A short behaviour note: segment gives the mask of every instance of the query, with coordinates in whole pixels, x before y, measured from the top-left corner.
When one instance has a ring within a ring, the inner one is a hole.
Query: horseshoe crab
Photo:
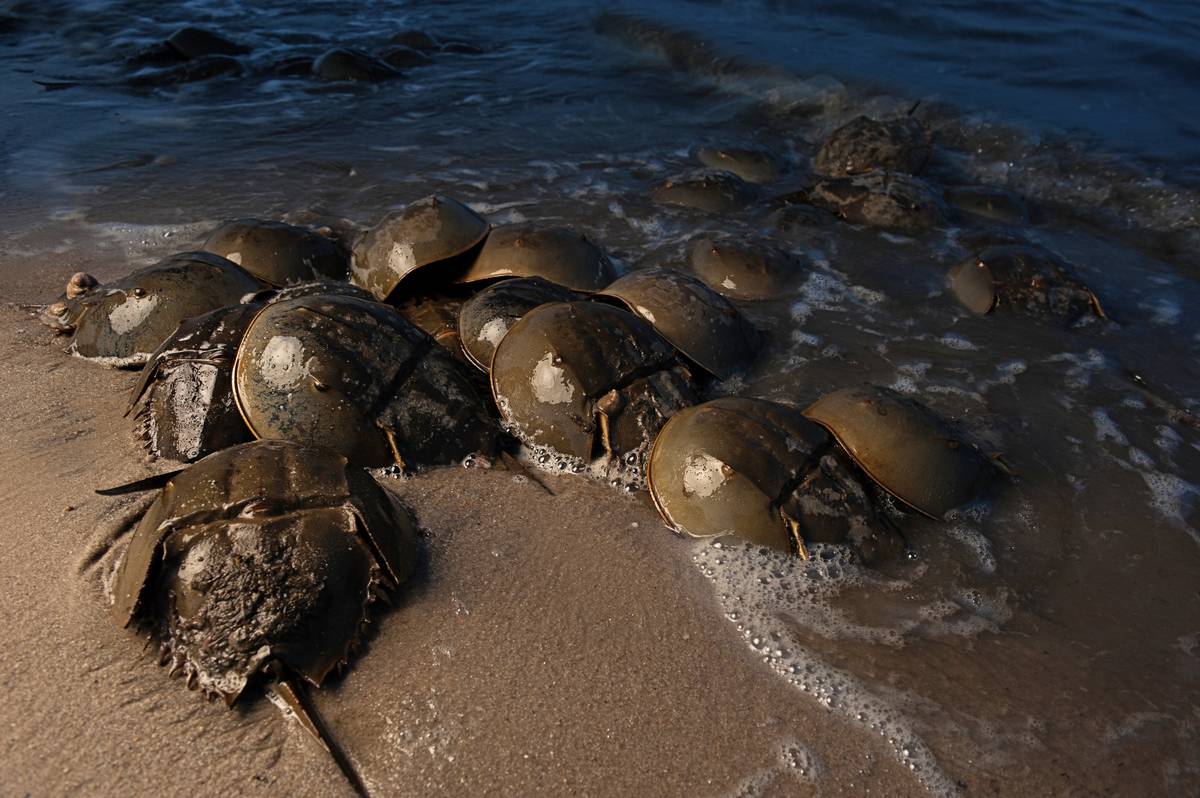
[[[345,256],[332,240],[313,231],[280,222],[251,219],[240,219],[223,223],[206,238],[202,249],[230,260],[264,283],[276,287],[328,278],[345,280],[348,266]]]
[[[489,286],[464,303],[458,317],[458,332],[463,350],[470,361],[485,372],[489,371],[492,358],[497,346],[513,325],[529,311],[540,305],[552,302],[568,302],[583,299],[582,295],[539,277],[505,279]]]
[[[590,462],[595,473],[638,486],[645,454],[654,435],[674,412],[697,401],[691,378],[675,351],[647,322],[627,311],[600,302],[547,303],[527,313],[502,339],[493,356],[490,375],[492,391],[505,427],[524,444],[532,448],[543,466],[556,455],[581,472]]]
[[[134,390],[126,417],[135,411],[139,435],[152,457],[191,463],[209,454],[252,439],[234,402],[232,390],[233,362],[244,331],[262,303],[250,303],[222,308],[184,321],[177,330],[149,359]]]
[[[381,301],[386,300],[400,282],[418,270],[439,263],[451,269],[447,262],[472,250],[484,240],[490,229],[488,222],[462,203],[444,196],[433,195],[412,203],[400,210],[387,216],[356,243],[352,259],[351,282],[366,289]]]
[[[615,269],[606,254],[582,233],[563,227],[538,227],[530,225],[508,225],[492,229],[474,262],[455,282],[466,283],[502,277],[538,277],[577,291],[598,291],[615,279]]]
[[[352,48],[334,48],[322,54],[312,63],[312,72],[319,80],[326,81],[375,82],[400,77],[401,73],[387,63],[364,51]]]
[[[872,479],[903,504],[926,516],[940,520],[951,510],[973,499],[994,471],[992,461],[959,435],[947,422],[923,405],[888,388],[869,386],[839,390],[821,397],[804,411],[804,415],[828,429],[854,461]]]
[[[753,543],[787,551],[808,560],[807,542],[849,543],[866,562],[873,562],[888,548],[894,548],[898,536],[882,521],[855,471],[822,427],[806,418],[798,409],[766,400],[735,397],[724,397],[678,411],[663,427],[654,442],[647,467],[650,496],[669,527],[697,538],[733,535]]]
[[[320,688],[330,674],[345,667],[363,637],[373,601],[404,584],[414,569],[419,541],[415,521],[407,510],[396,505],[365,471],[348,466],[345,459],[327,450],[284,441],[255,441],[213,454],[169,478],[136,525],[115,575],[113,611],[122,627],[137,626],[158,640],[162,664],[170,663],[172,676],[182,672],[189,686],[233,706],[253,683],[261,683],[294,712],[305,728],[330,753],[357,791],[366,792],[347,760],[323,729],[305,697],[301,682]]]
[[[447,350],[456,356],[465,359],[458,330],[458,319],[464,301],[461,297],[438,295],[419,295],[406,298],[394,305],[404,318],[430,336]]]
[[[497,441],[497,430],[472,382],[475,373],[389,306],[352,297],[320,294],[272,302],[263,307],[249,324],[234,363],[234,395],[243,417],[255,437],[289,439],[327,447],[359,464],[377,466],[395,463],[404,467],[456,462],[475,452],[492,453]]]
[[[691,361],[721,380],[741,370],[751,361],[759,346],[758,334],[728,301],[697,278],[670,269],[650,268],[627,273],[595,296],[600,299],[614,300],[653,325],[654,329]]]
[[[750,204],[756,197],[756,192],[750,185],[731,172],[712,169],[702,169],[691,171],[663,182],[652,191],[652,201],[661,204],[694,209],[711,213],[721,213],[736,210]]]
[[[56,331],[75,333],[68,350],[78,356],[122,367],[143,364],[184,320],[227,305],[237,304],[242,297],[259,290],[261,285],[232,262],[207,252],[190,252],[174,255],[150,267],[136,271],[110,284],[90,286],[73,298],[47,308],[47,322],[59,322]],[[68,285],[68,297],[73,290],[80,290],[87,277],[76,275]]]
[[[827,179],[817,183],[808,194],[809,201],[834,213],[847,222],[880,228],[886,231],[911,236],[919,235],[946,222],[947,211],[942,197],[925,182],[916,177],[896,172],[871,172],[846,178]]]
[[[253,438],[236,405],[232,384],[235,357],[248,324],[265,303],[309,296],[335,294],[374,301],[368,293],[347,284],[324,282],[295,286],[276,292],[262,291],[241,304],[223,308],[183,321],[172,336],[163,343],[144,366],[125,415],[136,412],[137,433],[151,456],[182,462],[192,462],[211,453]]]
[[[735,175],[748,183],[763,184],[777,180],[787,169],[787,163],[774,154],[764,150],[752,148],[703,148],[696,151],[696,157],[704,166],[714,169],[726,171]]]
[[[1028,209],[1020,197],[1008,191],[990,186],[958,186],[945,189],[945,196],[948,203],[958,212],[980,219],[1012,225],[1028,224],[1030,218]]]
[[[918,174],[928,161],[932,151],[930,137],[924,126],[911,115],[882,120],[860,115],[829,135],[814,157],[813,168],[819,174],[832,177],[845,177],[879,170],[912,174]]]
[[[977,256],[964,260],[950,270],[949,279],[952,291],[963,305],[977,314],[986,315],[1000,309],[1012,309],[1035,317],[1058,318],[1071,325],[1085,317],[1107,318],[1096,295],[1070,273],[1068,266],[1051,253],[1039,247],[1029,245],[1012,244],[987,247]]]
[[[704,236],[694,240],[689,253],[690,264],[700,279],[712,289],[727,297],[752,300],[777,298],[785,292],[802,267],[798,259],[783,250],[764,242],[743,243],[729,237],[712,237]]]

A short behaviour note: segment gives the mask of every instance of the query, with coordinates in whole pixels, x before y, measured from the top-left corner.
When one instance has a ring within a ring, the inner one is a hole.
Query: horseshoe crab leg
[[[362,798],[370,798],[369,792],[342,749],[336,744],[313,708],[305,698],[301,687],[289,679],[281,679],[268,683],[267,688],[286,708],[285,713],[291,712],[308,734],[312,736],[331,757],[356,794]]]

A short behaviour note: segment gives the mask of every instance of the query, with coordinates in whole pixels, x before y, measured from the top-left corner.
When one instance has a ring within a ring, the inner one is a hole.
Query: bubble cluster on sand
[[[970,589],[956,591],[951,597],[927,603],[892,627],[871,627],[854,621],[833,605],[831,600],[848,588],[868,583],[879,594],[901,592],[909,583],[885,578],[860,566],[845,548],[813,543],[809,562],[756,546],[715,541],[697,544],[692,559],[712,585],[725,616],[754,653],[789,686],[881,736],[899,761],[934,795],[954,795],[958,791],[902,714],[849,673],[826,663],[805,647],[797,631],[827,638],[852,638],[885,645],[903,645],[905,632],[919,628],[926,634],[976,634],[1007,619],[1007,595],[992,596]],[[758,775],[743,784],[743,788],[755,787]],[[754,795],[758,792],[744,790],[738,794]]]

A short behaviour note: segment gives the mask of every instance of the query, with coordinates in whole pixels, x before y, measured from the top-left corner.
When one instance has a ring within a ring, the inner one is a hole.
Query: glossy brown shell
[[[537,306],[551,302],[579,301],[583,296],[562,286],[540,278],[533,277],[502,280],[487,287],[464,303],[458,317],[458,331],[463,350],[470,361],[485,372],[489,370],[496,347],[514,324],[528,312]]]
[[[772,245],[760,242],[742,242],[726,237],[702,237],[694,240],[689,252],[689,259],[693,272],[713,290],[725,296],[745,300],[778,299],[797,279],[804,267],[799,259]]]
[[[847,222],[867,225],[898,234],[913,236],[919,235],[945,223],[948,212],[940,193],[918,178],[896,172],[873,172],[846,178],[832,178],[820,181],[808,192],[811,203],[834,213]]]
[[[204,250],[229,259],[266,284],[277,287],[323,279],[346,279],[348,264],[342,251],[333,241],[313,231],[280,222],[251,219],[239,219],[224,223],[210,234],[203,245]]]
[[[238,303],[243,296],[258,291],[262,285],[230,261],[207,252],[192,252],[175,255],[159,263],[92,290],[81,298],[83,308],[78,317],[70,351],[78,356],[106,361],[118,366],[141,365],[171,336],[182,321],[218,308]]]
[[[213,454],[173,477],[144,513],[133,532],[113,583],[114,611],[121,625],[135,623],[157,635],[165,660],[203,690],[232,704],[255,676],[284,669],[317,686],[346,661],[361,638],[369,605],[383,589],[396,587],[411,575],[417,555],[417,529],[411,514],[396,506],[369,475],[328,450],[281,441],[256,441]]]
[[[880,387],[845,388],[823,396],[804,411],[806,416],[829,429],[857,464],[874,480],[903,503],[932,518],[940,519],[949,511],[973,499],[994,470],[991,462],[941,418],[923,405],[892,390]]]
[[[668,269],[653,268],[630,272],[613,283],[596,297],[617,300],[630,310],[652,324],[657,331],[689,359],[719,378],[724,379],[745,368],[757,352],[759,340],[755,330],[726,299],[695,277]]]
[[[185,321],[151,357],[143,368],[126,416],[137,409],[136,422],[139,436],[152,456],[180,462],[192,462],[216,451],[253,439],[234,402],[232,386],[233,364],[242,337],[250,321],[259,310],[260,304],[242,304],[219,309]]]
[[[742,208],[754,201],[757,195],[753,187],[734,174],[721,170],[703,169],[692,171],[669,179],[653,189],[652,198],[656,203],[714,213],[730,212]]]
[[[594,302],[548,303],[529,312],[511,328],[494,352],[490,377],[493,395],[506,428],[526,445],[545,448],[587,462],[606,454],[599,415],[606,416],[612,458],[630,454],[639,459],[667,417],[696,400],[694,388],[673,347],[640,318],[617,307]]]
[[[488,222],[462,203],[447,197],[435,195],[414,202],[399,211],[388,215],[355,244],[351,270],[351,282],[371,292],[380,301],[386,300],[399,283],[419,269],[454,258],[474,248],[487,236],[490,228]],[[447,275],[448,281],[458,275]]]
[[[496,443],[496,428],[473,384],[474,370],[438,346],[435,341],[390,306],[346,296],[317,295],[270,303],[256,315],[244,337],[235,364],[234,390],[238,406],[251,431],[259,438],[279,438],[328,447],[359,464],[373,466],[396,463],[412,467],[455,462],[474,452],[490,453]]]
[[[725,397],[679,411],[663,428],[655,440],[648,464],[649,493],[668,526],[695,537],[736,536],[753,543],[801,554],[805,542],[847,543],[866,559],[875,560],[883,542],[893,537],[881,522],[854,469],[841,460],[829,434],[794,407],[759,399]]]
[[[696,157],[706,167],[729,172],[750,183],[763,184],[775,181],[786,171],[787,164],[783,159],[767,151],[753,148],[729,148],[711,147],[697,150]]]
[[[813,169],[819,174],[834,177],[842,177],[879,170],[916,174],[920,172],[929,159],[932,149],[928,132],[919,121],[909,116],[881,120],[863,116],[859,116],[831,133],[814,156]]]
[[[964,260],[951,269],[948,275],[951,290],[963,305],[975,313],[983,315],[999,310],[1011,311],[1038,318],[1056,318],[1070,324],[1088,316],[1107,318],[1099,301],[1092,291],[1070,274],[1068,266],[1049,252],[1038,247],[1018,244],[988,246],[978,255]]]
[[[444,348],[457,356],[463,355],[458,332],[458,318],[463,302],[462,298],[447,296],[420,295],[408,297],[394,304],[403,317],[432,337]]]
[[[582,233],[565,227],[538,227],[530,225],[508,225],[492,229],[474,262],[456,281],[462,283],[506,277],[539,277],[574,290],[597,291],[610,283],[616,276],[612,263],[604,252]]]

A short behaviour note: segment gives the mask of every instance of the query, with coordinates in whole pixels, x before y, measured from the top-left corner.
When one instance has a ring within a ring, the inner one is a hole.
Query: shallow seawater
[[[884,739],[893,757],[934,794],[1189,794],[1200,787],[1200,555],[1200,318],[1200,255],[1200,64],[1194,52],[1200,12],[1169,2],[927,2],[884,7],[869,3],[662,3],[649,12],[591,4],[98,2],[13,4],[0,23],[0,96],[5,104],[0,275],[15,302],[49,301],[41,292],[90,260],[102,280],[195,244],[222,218],[313,213],[372,223],[388,209],[433,192],[453,194],[496,223],[531,221],[577,226],[610,251],[621,270],[665,263],[686,269],[687,242],[705,232],[765,235],[806,262],[784,296],[739,306],[766,333],[766,349],[744,374],[711,389],[805,406],[825,391],[866,382],[890,386],[952,417],[1015,472],[942,523],[906,515],[901,523],[917,557],[870,570],[827,548],[807,564],[746,547],[679,541],[677,557],[702,571],[717,641],[741,641],[765,680]],[[1020,233],[1064,256],[1100,297],[1112,320],[1069,327],[1007,315],[977,317],[960,307],[946,288],[946,269],[969,254],[972,235],[1012,232],[999,226],[957,224],[914,240],[805,216],[770,199],[795,187],[820,136],[861,112],[905,112],[921,99],[916,113],[938,133],[930,177],[946,185],[983,182],[1025,195],[1034,221]],[[694,165],[693,149],[710,144],[766,146],[792,163],[794,172],[744,212],[710,215],[651,204],[651,186]],[[274,63],[341,44],[381,51],[390,35],[407,27],[473,43],[482,53],[442,53],[394,81],[371,85],[328,84],[270,72]],[[252,47],[242,75],[156,89],[129,85],[123,59],[185,24],[208,26]],[[823,773],[797,734],[779,742],[779,770],[819,791]],[[740,795],[773,794],[777,771],[747,768]],[[79,84],[46,91],[34,79]]]

